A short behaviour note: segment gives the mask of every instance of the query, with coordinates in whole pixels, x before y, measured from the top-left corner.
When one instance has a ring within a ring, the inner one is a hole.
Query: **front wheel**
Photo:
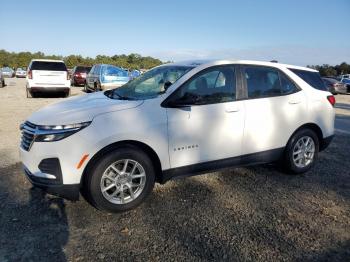
[[[295,133],[288,143],[285,152],[284,160],[287,171],[291,172],[295,174],[300,174],[308,171],[314,164],[318,156],[319,148],[319,141],[317,136],[315,132],[310,129],[302,129]]]
[[[127,147],[122,147],[104,156],[99,160],[88,174],[84,189],[90,203],[99,209],[111,212],[120,212],[132,209],[143,202],[153,189],[155,181],[155,171],[152,162],[146,154],[139,150]]]

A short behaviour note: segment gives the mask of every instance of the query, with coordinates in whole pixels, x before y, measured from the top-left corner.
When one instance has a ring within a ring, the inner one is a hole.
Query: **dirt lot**
[[[18,146],[20,138],[19,125],[33,111],[45,105],[65,98],[43,98],[29,99],[25,98],[24,79],[6,79],[8,86],[0,90],[0,229],[0,261],[73,261],[104,260],[108,261],[179,260],[193,261],[212,260],[257,260],[261,261],[282,260],[317,260],[350,261],[350,96],[337,96],[337,108],[336,137],[330,147],[320,154],[320,159],[312,171],[302,176],[292,176],[284,174],[274,167],[269,165],[247,168],[242,168],[171,181],[163,186],[157,185],[148,201],[135,210],[121,214],[108,214],[98,211],[89,205],[84,200],[74,203],[43,194],[40,190],[32,189],[30,184],[24,177],[18,155]],[[82,93],[80,88],[74,87],[72,94],[77,95]]]

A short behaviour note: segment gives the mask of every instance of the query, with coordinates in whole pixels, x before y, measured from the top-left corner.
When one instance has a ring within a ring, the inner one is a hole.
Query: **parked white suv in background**
[[[70,78],[64,61],[58,60],[39,59],[35,59],[30,62],[28,67],[26,88],[27,97],[34,97],[37,92],[64,92],[65,96],[69,96],[70,92]]]
[[[26,175],[33,184],[49,192],[73,200],[78,200],[80,191],[97,208],[113,212],[123,211],[133,208],[142,202],[151,192],[155,182],[163,183],[176,176],[195,174],[223,168],[279,161],[284,163],[286,171],[298,174],[308,171],[316,160],[319,152],[327,147],[334,135],[334,97],[327,91],[317,71],[307,68],[275,63],[248,61],[223,61],[201,62],[194,61],[159,66],[117,89],[72,98],[46,107],[32,114],[22,126],[22,138],[20,152]]]

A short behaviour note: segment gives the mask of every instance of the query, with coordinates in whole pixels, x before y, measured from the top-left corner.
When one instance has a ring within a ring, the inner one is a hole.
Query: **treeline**
[[[4,50],[0,50],[0,67],[7,66],[13,68],[23,67],[27,67],[29,63],[32,59],[53,59],[64,60],[68,68],[71,68],[77,65],[92,65],[100,63],[109,64],[115,65],[120,67],[132,69],[148,69],[156,66],[162,64],[160,60],[149,56],[145,57],[138,54],[120,55],[108,56],[102,55],[98,55],[94,58],[89,57],[85,57],[78,55],[61,56],[53,55],[45,55],[44,53],[40,52],[33,53],[29,52],[8,52]]]
[[[320,65],[322,66],[317,65],[307,66],[309,67],[317,70],[320,72],[321,76],[336,76],[344,74],[350,74],[350,65],[344,62],[339,65],[332,66],[327,64]]]

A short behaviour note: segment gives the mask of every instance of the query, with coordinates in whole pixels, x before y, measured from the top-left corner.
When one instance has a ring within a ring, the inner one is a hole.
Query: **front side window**
[[[260,98],[290,94],[296,92],[298,89],[294,83],[283,73],[276,69],[267,67],[251,66],[246,66],[243,68],[248,92],[248,98]]]
[[[95,70],[95,66],[93,66],[90,71],[89,74],[94,74]]]
[[[153,98],[162,93],[173,84],[182,76],[193,68],[189,66],[161,66],[153,69],[145,73],[139,77],[129,82],[121,87],[105,92],[108,97],[115,99],[120,99],[141,100],[146,99]]]
[[[100,66],[98,64],[95,68],[94,73],[95,75],[99,75],[100,70]]]
[[[233,67],[227,66],[222,67],[216,67],[205,71],[197,75],[177,90],[172,98],[176,101],[182,102],[189,101],[189,104],[197,104],[195,105],[208,104],[219,103],[233,101],[236,99],[236,87],[235,72]]]

